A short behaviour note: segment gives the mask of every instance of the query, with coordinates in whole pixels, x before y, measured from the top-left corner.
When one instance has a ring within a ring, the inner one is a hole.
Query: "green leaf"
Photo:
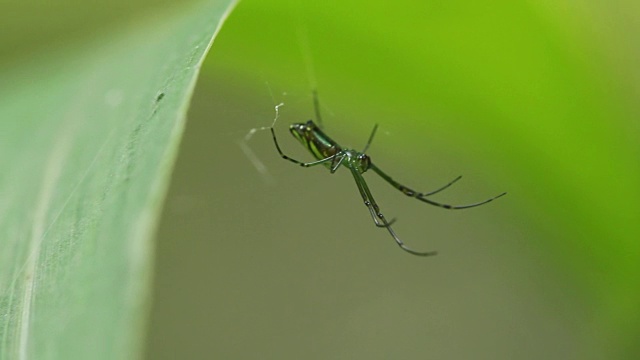
[[[187,108],[202,61],[216,33],[235,2],[229,0],[204,2],[196,6],[174,8],[172,12],[84,45],[71,46],[55,54],[47,53],[33,58],[32,63],[10,69],[1,74],[0,105],[0,256],[0,359],[46,358],[51,359],[121,359],[138,357],[141,353],[149,304],[153,244],[152,239],[185,122]]]

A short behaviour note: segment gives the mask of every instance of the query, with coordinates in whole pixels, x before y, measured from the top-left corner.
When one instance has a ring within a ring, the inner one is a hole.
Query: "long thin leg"
[[[368,208],[375,224],[380,227],[385,227],[393,238],[399,247],[405,251],[414,255],[421,256],[430,256],[438,254],[434,251],[426,252],[418,252],[406,246],[403,241],[401,241],[395,232],[391,227],[391,223],[387,221],[383,214],[380,211],[364,179],[358,170],[354,168],[351,164],[347,164],[353,175],[354,179],[364,201],[365,206]]]
[[[506,192],[486,200],[477,203],[465,205],[452,205],[440,203],[426,198],[426,196],[431,195],[440,191],[457,181],[461,177],[459,177],[444,187],[430,193],[424,194],[411,189],[397,182],[372,163],[370,167],[375,172],[394,187],[406,195],[435,206],[447,209],[463,209],[470,208],[482,205],[492,201],[506,194]]]
[[[332,163],[330,167],[330,172],[331,174],[335,173],[340,166],[343,162],[345,160],[345,156],[340,156],[339,158],[335,158],[341,153],[339,151],[337,154],[332,157],[334,157],[334,161]]]
[[[443,190],[444,190],[456,182],[461,179],[462,176],[459,176],[444,186],[440,188],[433,191],[427,193],[423,193],[422,196],[426,197],[427,196],[433,195]],[[378,124],[375,124],[373,129],[367,142],[362,152],[362,153],[366,153],[371,144],[374,137],[376,133],[378,126]]]
[[[461,179],[462,176],[459,176],[444,186],[440,188],[430,192],[426,193],[423,194],[424,197],[433,195],[442,191],[449,187],[456,182]]]
[[[277,150],[283,159],[290,161],[303,167],[310,167],[325,163],[334,160],[339,153],[323,159],[311,162],[306,163],[301,161],[296,160],[284,154],[281,149],[277,140],[273,126],[270,128],[272,135],[273,139]]]
[[[365,204],[369,210],[371,215],[374,222],[377,227],[389,227],[395,220],[394,218],[390,221],[386,221],[386,219],[381,219],[378,215],[380,212],[375,201],[371,201],[369,196],[367,194],[369,189],[365,190],[366,183],[359,172],[348,165],[350,170],[353,174],[356,184]]]
[[[378,124],[375,124],[373,129],[367,142],[363,150],[362,149],[362,153],[366,153],[366,152],[370,146],[375,135],[378,127]]]

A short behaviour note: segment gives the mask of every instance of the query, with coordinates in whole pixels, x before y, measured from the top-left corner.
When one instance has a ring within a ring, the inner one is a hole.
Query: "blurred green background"
[[[200,79],[158,235],[157,265],[147,358],[256,359],[637,359],[640,355],[640,189],[640,101],[640,42],[640,2],[628,0],[607,2],[589,1],[410,1],[382,2],[355,0],[312,2],[243,0],[217,37]],[[267,131],[258,131],[247,144],[269,172],[261,174],[242,150],[241,143],[249,129],[271,125],[276,104],[284,102],[276,128],[285,152],[300,160],[312,159],[287,132],[287,125],[313,118],[311,90],[316,77],[326,132],[344,146],[362,148],[374,124],[381,126],[369,153],[376,164],[406,185],[428,192],[463,174],[462,181],[433,199],[454,204],[471,203],[508,190],[509,195],[481,208],[451,212],[409,199],[371,173],[364,174],[385,216],[399,219],[394,228],[408,245],[419,250],[439,250],[437,258],[417,258],[400,251],[385,231],[374,227],[351,177],[345,170],[331,175],[323,168],[302,169],[279,158]],[[49,5],[45,2],[4,4],[0,66],[41,60],[46,51],[83,42],[166,9],[170,2],[147,1],[65,2]]]

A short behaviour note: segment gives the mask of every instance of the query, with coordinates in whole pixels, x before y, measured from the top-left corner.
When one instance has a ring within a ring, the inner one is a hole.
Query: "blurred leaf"
[[[235,1],[204,2],[196,6],[182,7],[90,44],[76,44],[56,53],[41,54],[22,67],[4,70],[0,92],[0,169],[0,359],[46,358],[51,359],[121,359],[138,357],[141,353],[148,307],[153,247],[152,238],[184,125],[186,113],[203,57]]]

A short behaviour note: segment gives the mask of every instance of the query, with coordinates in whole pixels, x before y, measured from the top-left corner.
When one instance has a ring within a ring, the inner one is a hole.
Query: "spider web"
[[[275,114],[272,124],[268,127],[264,126],[250,129],[244,137],[239,141],[239,145],[243,152],[250,162],[260,174],[263,180],[270,185],[275,184],[275,179],[269,172],[267,167],[260,159],[250,146],[249,142],[257,132],[273,129],[279,117],[279,111],[280,107],[284,106],[284,102],[281,102],[274,106]],[[294,17],[296,24],[296,34],[298,38],[298,44],[303,60],[310,88],[316,91],[317,85],[315,71],[309,42],[308,31],[302,19],[302,15],[299,8],[295,7],[293,10],[295,11]],[[276,102],[268,82],[266,82],[267,87],[271,96],[273,103]]]
[[[285,105],[282,102],[274,106],[275,114],[272,124],[267,127],[259,127],[250,129],[246,135],[239,141],[239,145],[243,152],[250,162],[260,174],[262,178],[267,184],[275,184],[275,179],[269,172],[267,167],[257,155],[250,146],[249,142],[257,132],[262,131],[269,130],[274,127],[279,117],[279,108]]]

